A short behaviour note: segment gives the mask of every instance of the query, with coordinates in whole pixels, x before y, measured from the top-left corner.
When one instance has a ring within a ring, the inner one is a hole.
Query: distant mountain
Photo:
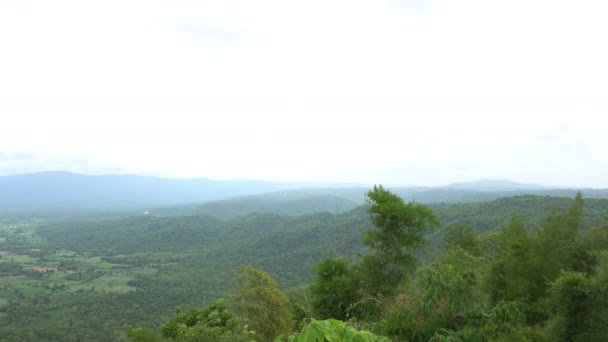
[[[364,185],[346,184],[279,182],[248,180],[171,179],[133,175],[107,175],[93,176],[57,171],[5,176],[0,176],[0,214],[13,214],[33,212],[70,212],[149,211],[153,214],[163,216],[202,214],[224,219],[256,212],[264,212],[295,216],[319,212],[340,213],[365,203],[365,194],[371,187]],[[443,203],[488,201],[503,197],[523,195],[528,194],[571,197],[576,194],[577,189],[552,189],[533,184],[526,184],[503,180],[481,180],[472,182],[451,184],[442,187],[386,186],[407,201],[415,201],[423,203]],[[581,189],[585,197],[608,198],[608,189]]]
[[[451,189],[466,190],[481,192],[494,192],[515,191],[538,190],[548,189],[548,187],[534,184],[519,183],[507,180],[493,180],[485,179],[483,180],[479,180],[468,182],[453,183],[442,187]]]
[[[253,195],[194,204],[150,209],[150,214],[157,216],[206,215],[221,219],[228,219],[254,213],[268,213],[295,216],[324,212],[333,214],[345,212],[365,203],[365,194],[370,188],[320,188],[289,190]],[[603,199],[608,198],[608,189],[552,189],[530,190],[494,191],[477,191],[461,189],[444,188],[398,187],[388,188],[407,202],[413,201],[432,205],[436,204],[473,203],[487,202],[509,197],[529,195],[559,197],[563,199],[574,197],[579,190],[584,197],[590,199]]]
[[[92,176],[58,171],[16,175],[0,176],[0,211],[46,211],[69,210],[111,210],[137,208],[147,208],[155,206],[166,206],[191,202],[205,202],[233,197],[302,187],[302,183],[286,183],[244,180],[224,181],[205,179],[170,179],[132,175],[110,175]]]

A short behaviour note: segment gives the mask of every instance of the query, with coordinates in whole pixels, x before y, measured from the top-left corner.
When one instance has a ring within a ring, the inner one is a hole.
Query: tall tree
[[[349,265],[346,259],[340,258],[326,258],[319,263],[315,268],[315,277],[311,286],[311,292],[313,296],[313,307],[316,317],[324,319],[331,318],[345,320],[349,318],[351,307],[359,298],[357,280],[351,265]]]
[[[164,324],[161,330],[163,336],[169,340],[183,342],[204,340],[209,341],[222,342],[235,341],[250,341],[249,337],[243,330],[238,321],[227,307],[223,299],[219,299],[202,308],[195,308],[185,313],[177,312],[175,316]]]
[[[369,248],[371,253],[363,257],[361,265],[363,272],[367,278],[368,286],[377,290],[381,294],[390,293],[404,278],[408,271],[412,271],[415,264],[415,259],[413,253],[416,249],[426,244],[425,234],[432,227],[438,225],[439,221],[431,209],[424,205],[412,202],[407,204],[398,196],[380,186],[375,186],[372,190],[367,193],[367,200],[370,205],[368,212],[374,227],[366,232],[364,236],[364,242]]]
[[[490,296],[494,303],[503,300],[511,301],[521,299],[527,300],[530,299],[531,283],[536,276],[531,259],[532,251],[531,240],[526,226],[523,220],[517,216],[513,216],[510,222],[500,229],[499,253],[491,267],[488,279]]]
[[[584,203],[580,191],[576,196],[571,206],[565,211],[560,213],[554,212],[550,214],[538,231],[537,229],[534,260],[536,272],[536,280],[532,290],[535,291],[534,299],[545,296],[550,284],[549,282],[554,280],[564,271],[570,271],[574,269],[577,264],[577,251],[579,251],[582,241],[579,235],[579,230],[581,223]]]
[[[593,305],[593,291],[590,280],[586,278],[583,274],[574,272],[564,272],[554,283],[550,290],[553,307],[554,307],[555,315],[549,325],[549,329],[550,333],[555,340],[568,342],[572,341],[587,340],[579,337],[589,330],[590,318]]]
[[[279,289],[275,280],[265,272],[257,269],[250,265],[240,267],[237,280],[240,286],[232,295],[230,298],[234,307],[234,311],[236,315],[244,319],[248,323],[249,327],[255,331],[256,335],[261,341],[271,341],[274,337],[291,332],[294,324],[288,305],[288,297]]]

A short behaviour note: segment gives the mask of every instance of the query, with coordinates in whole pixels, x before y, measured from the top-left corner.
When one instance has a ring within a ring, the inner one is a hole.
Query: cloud
[[[216,26],[198,22],[194,20],[190,22],[186,21],[177,21],[173,23],[168,23],[167,26],[181,32],[190,34],[196,38],[201,40],[206,44],[214,46],[220,46],[232,43],[236,40],[239,39],[238,34],[229,30]]]
[[[603,42],[608,10],[605,1],[582,0],[576,7],[565,1],[418,1],[326,1],[288,2],[275,0],[247,1],[108,1],[94,4],[80,1],[29,1],[0,3],[0,43],[7,52],[0,56],[0,110],[3,122],[0,147],[3,151],[37,151],[50,166],[92,170],[117,168],[129,172],[220,178],[300,179],[365,182],[436,183],[474,177],[519,178],[519,180],[571,184],[606,184],[603,176],[587,176],[583,170],[572,167],[572,172],[553,176],[550,171],[564,162],[596,168],[607,164],[604,115],[598,114],[598,108],[608,108],[608,50]],[[570,127],[564,151],[542,138],[555,135],[561,123]],[[89,160],[90,164],[52,162],[52,157],[60,160]]]
[[[0,162],[10,162],[17,161],[15,162],[29,161],[35,159],[35,157],[32,153],[20,151],[12,153],[0,151]]]
[[[431,9],[435,5],[435,1],[431,0],[390,0],[387,2],[391,5],[405,9],[410,10],[422,11]]]

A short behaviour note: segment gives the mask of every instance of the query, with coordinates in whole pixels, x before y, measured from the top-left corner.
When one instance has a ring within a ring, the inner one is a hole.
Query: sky
[[[274,0],[170,1],[148,0],[64,1],[22,0],[0,2],[0,175],[51,170],[64,170],[89,174],[127,173],[177,178],[190,177],[397,184],[436,185],[479,179],[504,179],[550,185],[608,188],[608,2],[604,0],[563,1],[559,0],[318,0],[296,1]]]

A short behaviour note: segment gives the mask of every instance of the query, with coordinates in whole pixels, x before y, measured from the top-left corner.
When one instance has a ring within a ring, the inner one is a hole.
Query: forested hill
[[[71,222],[42,226],[37,229],[37,234],[57,248],[108,256],[141,253],[169,252],[195,260],[204,256],[214,261],[213,266],[218,273],[244,263],[251,263],[262,266],[279,274],[299,274],[298,279],[286,276],[277,278],[284,286],[297,286],[299,280],[309,280],[311,263],[333,251],[342,255],[353,255],[361,248],[360,235],[363,230],[369,227],[369,219],[362,207],[344,214],[336,215],[325,213],[294,217],[271,214],[252,214],[225,221],[203,216],[153,217],[149,215],[124,219],[99,222]]]
[[[539,224],[553,211],[563,211],[571,205],[572,199],[568,197],[556,197],[546,196],[527,195],[501,198],[492,201],[484,202],[456,203],[437,203],[429,205],[439,217],[443,226],[458,224],[470,226],[481,232],[499,228],[503,224],[507,222],[513,215],[519,216],[531,226]],[[583,228],[597,225],[608,217],[608,199],[598,198],[586,198],[582,222]]]
[[[351,193],[356,196],[341,196],[335,194],[304,190],[272,193],[254,196],[250,196],[218,201],[195,205],[154,208],[149,211],[152,215],[161,216],[202,215],[215,217],[221,219],[229,219],[253,213],[271,213],[290,216],[298,216],[324,212],[335,214],[347,212],[363,204],[359,197],[363,196],[363,189],[357,189]],[[346,190],[342,189],[341,194]]]
[[[465,224],[467,216],[482,217],[484,229],[494,228],[507,216],[515,212],[522,213],[529,212],[532,218],[541,218],[550,208],[557,209],[564,208],[570,199],[576,195],[577,191],[572,189],[558,190],[541,190],[497,192],[490,191],[476,192],[469,190],[442,188],[425,189],[421,188],[397,188],[392,191],[407,201],[414,201],[427,204],[439,211],[446,211],[445,222],[451,222],[457,219]],[[203,215],[224,219],[228,219],[252,213],[273,213],[282,215],[295,216],[324,212],[336,214],[346,212],[365,204],[365,191],[361,188],[318,188],[312,189],[289,190],[216,201],[196,205],[168,207],[151,209],[149,213],[158,216]],[[602,199],[608,198],[608,191],[597,189],[588,189],[581,191],[591,206],[601,206]],[[489,210],[489,214],[483,213]]]
[[[158,215],[208,215],[220,218],[229,218],[246,213],[267,212],[295,216],[320,212],[342,213],[365,203],[365,194],[369,187],[360,185],[290,182],[275,182],[248,180],[175,179],[130,175],[106,175],[92,176],[59,171],[5,176],[0,176],[0,215],[25,216],[35,213],[53,214],[102,213],[121,211],[129,213],[150,211]],[[421,203],[488,201],[504,197],[528,194],[573,197],[577,189],[554,189],[502,180],[482,180],[465,183],[458,183],[437,187],[411,186],[388,186],[392,191],[407,201],[414,200]],[[586,198],[608,198],[608,189],[581,189]]]
[[[358,207],[347,212],[337,215],[326,213],[318,213],[294,217],[269,213],[253,213],[226,220],[221,220],[204,215],[161,217],[146,215],[117,220],[82,222],[67,222],[38,227],[37,233],[56,247],[79,251],[88,251],[104,255],[180,251],[202,251],[219,256],[227,260],[231,258],[246,261],[248,257],[263,256],[270,267],[285,265],[283,261],[292,254],[297,254],[304,259],[295,258],[289,267],[307,273],[308,261],[319,257],[331,251],[352,255],[362,246],[359,241],[359,233],[371,225],[364,207]],[[429,205],[439,218],[442,226],[457,225],[468,225],[480,232],[496,229],[510,220],[513,215],[518,215],[532,227],[542,222],[551,212],[565,210],[570,204],[572,199],[561,197],[535,196],[529,195],[503,198],[487,202],[455,203],[442,203]],[[608,199],[586,199],[583,217],[583,228],[600,224],[608,214]]]
[[[362,233],[373,225],[364,206],[340,214],[318,213],[294,217],[269,213],[244,214],[230,219],[220,219],[202,215],[159,217],[149,215],[102,221],[65,222],[32,227],[20,221],[8,223],[0,238],[0,250],[6,255],[0,259],[0,336],[13,340],[77,341],[81,340],[114,341],[131,326],[157,326],[173,312],[176,306],[187,307],[200,306],[226,294],[233,286],[233,270],[244,264],[250,264],[271,274],[284,289],[306,286],[313,278],[312,268],[323,258],[333,254],[353,259],[367,249],[362,242]],[[465,224],[480,232],[495,229],[508,222],[513,214],[521,216],[530,228],[547,217],[552,209],[562,210],[571,205],[572,199],[540,196],[517,196],[488,202],[437,204],[432,206],[442,224],[431,240],[440,241],[447,225]],[[608,199],[586,199],[583,214],[583,228],[597,225],[608,212]],[[40,272],[36,270],[64,270],[60,272]],[[433,244],[433,248],[442,248],[440,244]]]
[[[42,226],[36,229],[36,236],[19,224],[0,237],[0,251],[10,251],[9,257],[0,257],[0,339],[32,341],[118,341],[128,327],[140,325],[156,326],[174,312],[177,306],[190,307],[202,305],[222,296],[233,287],[234,270],[245,263],[269,271],[285,289],[307,285],[312,278],[311,266],[330,253],[352,256],[362,248],[361,232],[368,227],[368,216],[356,211],[338,215],[323,213],[298,217],[290,217],[273,214],[252,214],[225,221],[203,216],[155,217],[148,215],[108,221],[67,222]],[[59,272],[37,273],[31,269],[55,269],[59,267],[65,271]]]

